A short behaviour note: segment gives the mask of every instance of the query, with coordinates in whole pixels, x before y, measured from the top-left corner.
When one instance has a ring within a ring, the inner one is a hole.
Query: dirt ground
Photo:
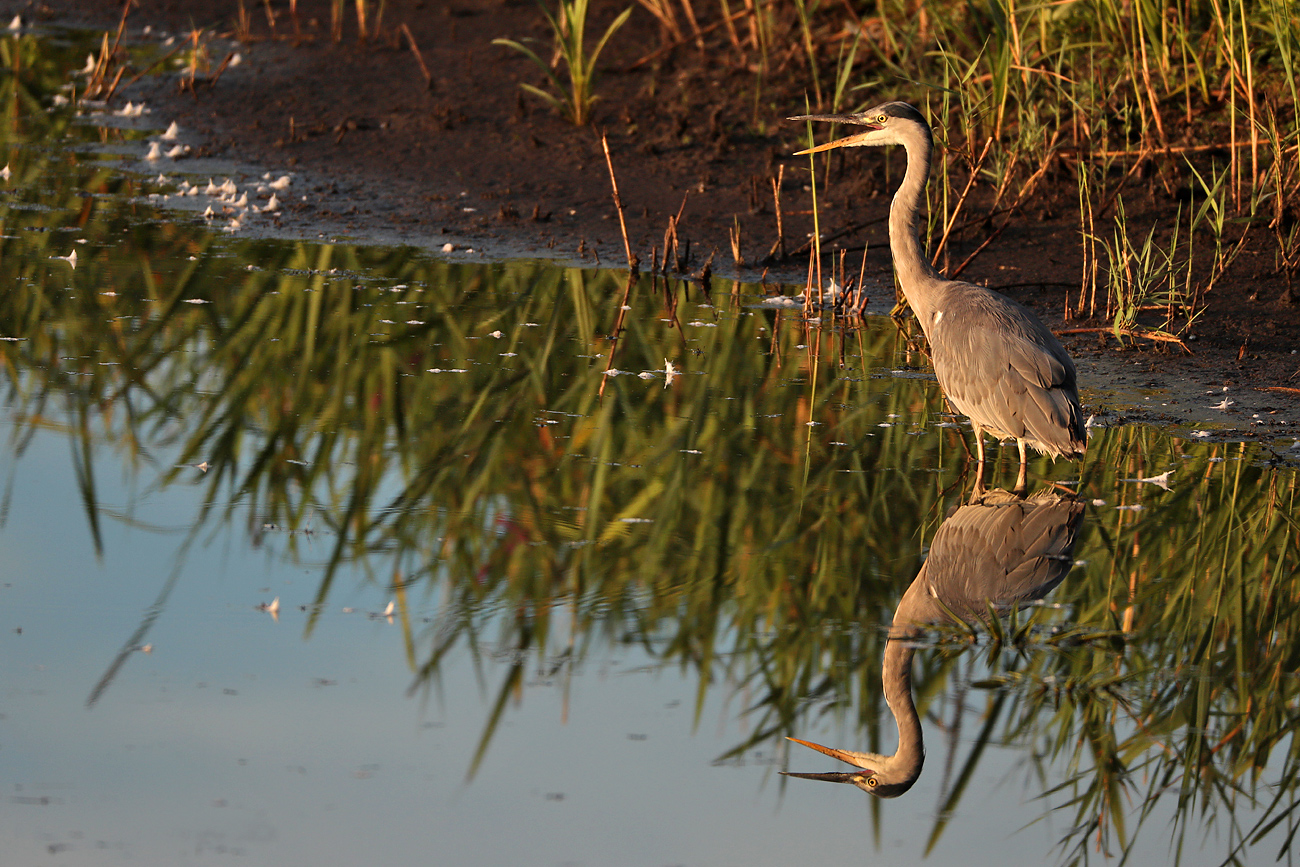
[[[459,255],[498,257],[532,255],[618,267],[627,261],[600,136],[606,136],[633,249],[645,268],[673,219],[685,271],[698,274],[707,261],[716,275],[802,286],[807,272],[812,209],[806,159],[789,156],[802,145],[804,126],[782,118],[803,111],[802,85],[776,69],[757,97],[754,77],[689,44],[665,51],[653,20],[639,6],[602,56],[594,123],[575,128],[517,85],[542,82],[536,66],[492,39],[548,38],[546,24],[533,0],[387,0],[379,36],[360,44],[350,3],[342,42],[329,39],[329,3],[300,0],[296,36],[286,0],[141,1],[132,3],[125,32],[131,39],[156,41],[203,27],[220,34],[208,43],[214,69],[232,51],[242,58],[211,83],[182,94],[176,73],[147,76],[115,94],[115,101],[146,99],[160,124],[176,119],[195,154],[297,174],[296,188],[310,192],[282,214],[279,230],[302,237],[339,236],[440,248],[450,243]],[[1186,353],[1166,346],[1118,347],[1101,322],[1063,318],[1065,301],[1079,291],[1082,258],[1073,179],[1065,178],[1011,222],[961,276],[1006,292],[1034,309],[1063,339],[1079,366],[1089,408],[1110,420],[1134,418],[1274,439],[1300,424],[1300,312],[1266,245],[1249,245],[1211,292]],[[903,162],[874,149],[838,151],[819,202],[823,234],[846,249],[849,274],[864,266],[869,285],[893,285],[884,220]],[[122,14],[121,0],[0,0],[0,14],[34,24],[116,29]],[[1127,215],[1138,231],[1175,212],[1177,204],[1153,182],[1145,196],[1135,193]],[[952,262],[962,260],[993,232],[993,220],[976,218],[951,243]],[[599,33],[621,5],[596,2],[588,33]],[[245,38],[236,43],[240,6],[247,10]],[[871,309],[887,311],[894,298],[886,290]],[[781,178],[779,233],[773,186]]]

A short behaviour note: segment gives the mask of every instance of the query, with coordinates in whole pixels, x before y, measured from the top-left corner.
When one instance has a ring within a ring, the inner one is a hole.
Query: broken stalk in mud
[[[618,214],[619,222],[627,258],[630,280],[635,279],[638,268],[638,263],[630,248],[630,243],[627,231],[624,209],[619,191],[606,136],[602,134],[601,142],[607,164],[610,174],[613,200]]]
[[[781,260],[785,259],[786,255],[780,197],[780,193],[784,172],[784,163],[778,166],[778,175],[772,179],[772,183],[774,202],[774,209],[777,233],[777,239],[768,254],[767,259],[772,259],[773,255],[778,253]]]

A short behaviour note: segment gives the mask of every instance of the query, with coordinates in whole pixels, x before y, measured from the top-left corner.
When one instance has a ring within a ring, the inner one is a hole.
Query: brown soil
[[[647,267],[652,245],[661,251],[670,219],[677,216],[678,251],[690,250],[686,270],[698,273],[707,260],[717,275],[802,284],[807,271],[811,205],[805,158],[793,158],[805,129],[782,116],[803,112],[799,70],[774,70],[756,101],[754,77],[689,44],[666,50],[653,19],[639,6],[602,56],[594,123],[575,128],[517,85],[543,82],[531,62],[491,39],[549,38],[547,25],[532,0],[387,0],[380,37],[359,44],[351,6],[342,43],[329,40],[329,3],[316,0],[298,2],[298,39],[285,0],[269,3],[278,13],[273,33],[263,0],[209,0],[200,11],[180,0],[140,0],[133,4],[126,33],[139,40],[206,27],[224,35],[210,44],[214,64],[236,49],[244,61],[225,70],[215,82],[181,94],[175,74],[145,78],[114,98],[146,98],[160,123],[175,118],[198,153],[298,174],[294,190],[308,195],[283,214],[281,230],[311,238],[319,233],[457,249],[493,257],[535,255],[625,267],[626,257],[601,141],[607,135],[633,250]],[[1272,437],[1287,431],[1300,406],[1300,315],[1262,229],[1207,297],[1208,310],[1196,324],[1191,356],[1166,345],[1119,349],[1100,321],[1063,321],[1063,293],[1077,294],[1082,260],[1073,177],[1067,169],[1022,209],[960,276],[1004,291],[1035,309],[1067,341],[1095,406],[1192,426],[1212,425]],[[856,275],[865,243],[867,281],[892,285],[884,218],[902,156],[857,149],[837,152],[827,193],[819,196],[823,232],[848,249],[847,270]],[[0,15],[22,14],[27,22],[117,28],[121,0],[0,0]],[[1155,178],[1134,178],[1124,193],[1135,234],[1176,212],[1177,202]],[[999,229],[978,187],[966,212],[971,219],[949,249],[953,266]],[[781,203],[786,257],[780,255],[772,185],[784,165]],[[623,4],[597,1],[588,33],[599,33]],[[247,7],[250,39],[234,44],[240,5]],[[400,26],[407,25],[430,75],[428,84]],[[1225,385],[1235,403],[1226,413],[1207,408],[1221,400]],[[738,233],[743,263],[733,261],[732,234]],[[889,308],[891,297],[876,299],[876,310]]]

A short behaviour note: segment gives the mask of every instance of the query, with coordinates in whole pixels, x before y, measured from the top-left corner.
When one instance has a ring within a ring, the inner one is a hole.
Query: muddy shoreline
[[[541,30],[532,3],[468,3],[431,12],[419,4],[390,3],[388,21],[408,23],[431,75],[427,84],[407,43],[391,37],[368,44],[275,38],[266,33],[242,42],[215,36],[209,44],[214,61],[237,52],[242,62],[226,68],[214,85],[181,93],[175,73],[152,74],[117,92],[114,103],[145,100],[158,130],[176,120],[191,157],[157,165],[162,172],[201,173],[211,166],[294,174],[294,195],[275,219],[251,223],[244,232],[414,246],[477,259],[542,257],[589,266],[627,267],[623,241],[598,130],[607,136],[633,249],[644,267],[660,252],[672,217],[687,274],[698,274],[706,262],[717,276],[774,284],[804,284],[808,259],[798,248],[811,230],[798,160],[787,156],[797,145],[799,131],[772,124],[768,136],[735,134],[695,89],[698,111],[661,117],[628,75],[608,75],[609,94],[592,129],[575,129],[515,87],[528,77],[526,64],[490,44],[493,37]],[[1158,346],[1118,348],[1100,329],[1063,337],[1078,365],[1088,407],[1104,422],[1150,421],[1230,439],[1291,437],[1300,419],[1300,356],[1295,355],[1300,316],[1252,271],[1226,281],[1197,330],[1193,356]],[[1074,266],[1077,228],[1041,217],[1010,227],[964,277],[1002,289],[1035,309],[1054,330],[1100,328],[1104,323],[1062,320],[1059,295]],[[820,203],[832,227],[867,225],[845,235],[851,273],[862,263],[868,283],[887,288],[873,297],[872,312],[886,312],[892,303],[890,264],[882,225],[891,186],[883,176],[848,181],[857,165],[844,165],[843,194]],[[53,0],[42,4],[0,2],[0,14],[45,26],[117,28],[119,4]],[[128,16],[128,38],[155,41],[189,31],[192,11],[177,3],[144,2]],[[780,176],[785,258],[767,255],[779,249],[772,178]],[[215,3],[206,24],[228,35],[233,4]],[[696,84],[710,73],[704,64],[676,73]],[[978,244],[975,236],[953,245],[958,254]],[[743,262],[733,259],[736,235]]]

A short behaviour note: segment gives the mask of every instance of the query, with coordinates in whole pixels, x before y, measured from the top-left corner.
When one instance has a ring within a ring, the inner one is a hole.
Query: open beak
[[[881,129],[879,125],[868,123],[864,123],[858,115],[809,115],[786,118],[790,120],[811,120],[864,126],[868,128],[866,132],[859,133],[796,152],[795,155],[803,155],[826,151],[842,147],[856,145],[863,141],[870,133]],[[805,744],[817,749],[825,749],[811,744]]]
[[[792,737],[786,739],[808,747],[863,770],[858,772],[803,773],[787,772],[781,772],[783,775],[800,778],[843,783],[853,783],[873,773],[873,769],[867,767],[856,753],[829,747]]]

